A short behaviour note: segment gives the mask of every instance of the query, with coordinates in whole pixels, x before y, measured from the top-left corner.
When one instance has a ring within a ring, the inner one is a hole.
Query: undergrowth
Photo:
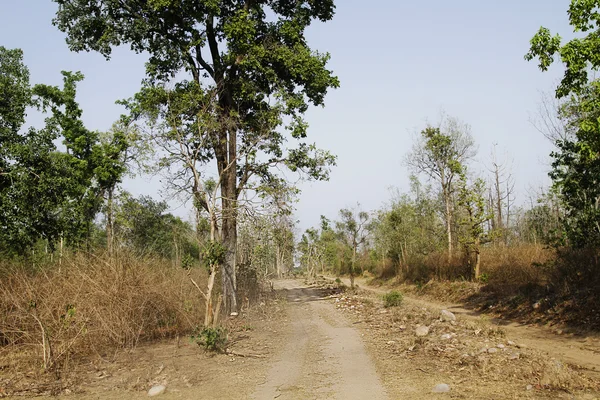
[[[71,361],[93,355],[114,354],[115,350],[133,348],[142,342],[191,333],[203,318],[203,302],[196,289],[191,286],[184,270],[168,261],[155,258],[139,258],[124,253],[111,258],[105,255],[79,254],[61,260],[61,265],[55,263],[34,269],[26,265],[2,264],[0,279],[0,362],[4,358],[4,365],[15,370],[29,370],[33,366],[41,366],[43,370],[67,370]],[[200,275],[194,278],[201,282],[205,277]],[[197,274],[204,273],[198,269]]]

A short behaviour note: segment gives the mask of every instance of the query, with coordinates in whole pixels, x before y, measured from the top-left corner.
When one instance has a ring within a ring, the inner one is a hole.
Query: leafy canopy
[[[525,56],[526,60],[537,59],[539,67],[542,71],[546,71],[554,61],[557,55],[566,68],[563,77],[556,91],[557,97],[564,97],[571,93],[577,93],[584,89],[589,79],[588,74],[590,69],[596,72],[600,67],[600,18],[600,0],[572,0],[568,10],[569,21],[575,33],[580,33],[585,35],[570,40],[563,44],[560,35],[553,35],[548,28],[541,27],[530,41],[530,50]]]

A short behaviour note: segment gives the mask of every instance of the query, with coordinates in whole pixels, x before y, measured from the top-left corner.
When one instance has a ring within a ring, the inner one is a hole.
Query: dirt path
[[[596,335],[578,336],[561,336],[544,327],[522,324],[517,322],[489,317],[482,313],[466,308],[461,304],[435,302],[427,300],[405,296],[407,302],[420,306],[439,310],[446,309],[464,318],[475,320],[488,319],[491,324],[501,327],[513,339],[531,348],[548,353],[550,356],[590,371],[600,378],[600,338]],[[355,282],[362,288],[380,294],[387,293],[390,289],[368,286],[366,279],[356,278]],[[343,279],[345,285],[350,285],[350,279]]]
[[[253,395],[254,399],[368,399],[372,400],[387,399],[385,391],[377,374],[373,363],[367,354],[359,333],[345,317],[335,310],[331,303],[323,300],[325,292],[315,288],[308,288],[299,281],[291,280],[275,281],[275,288],[285,293],[289,303],[289,317],[292,322],[286,332],[286,345],[281,353],[276,356],[264,383],[260,384]]]

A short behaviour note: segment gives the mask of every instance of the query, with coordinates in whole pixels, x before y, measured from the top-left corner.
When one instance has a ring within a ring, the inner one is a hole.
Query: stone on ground
[[[445,310],[441,310],[441,320],[445,322],[447,322],[456,321],[456,317],[452,312]]]
[[[158,386],[153,386],[148,392],[148,396],[152,397],[157,396],[165,392],[166,388],[164,385],[156,385]]]
[[[446,393],[450,391],[450,386],[447,384],[437,384],[432,390],[433,393]]]
[[[425,326],[418,326],[415,331],[416,335],[420,337],[427,336],[429,332],[429,327]]]

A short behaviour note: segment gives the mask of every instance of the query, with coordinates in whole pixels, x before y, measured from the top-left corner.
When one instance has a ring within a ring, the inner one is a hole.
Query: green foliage
[[[191,339],[209,351],[223,352],[227,343],[228,339],[228,333],[226,329],[221,327],[211,328],[213,327],[203,327],[200,331],[192,335]]]
[[[581,89],[578,96],[573,96],[569,103],[571,112],[575,114],[566,116],[576,128],[574,137],[560,140],[556,143],[558,150],[552,153],[553,161],[550,174],[555,188],[564,207],[564,213],[562,221],[565,243],[577,248],[590,246],[599,247],[600,241],[600,81],[594,81]]]
[[[103,192],[118,183],[125,169],[118,159],[128,146],[127,140],[121,135],[115,135],[112,140],[101,143],[98,132],[92,132],[85,127],[81,119],[82,111],[76,100],[77,84],[84,78],[81,73],[63,72],[63,87],[41,85],[29,86],[29,71],[22,61],[22,51],[10,50],[0,47],[0,137],[2,144],[0,151],[0,208],[0,251],[16,254],[24,254],[38,240],[45,240],[51,248],[63,237],[70,245],[78,245],[90,239],[94,219],[101,208]],[[38,130],[32,128],[25,132],[21,132],[25,116],[25,107],[34,105],[47,115],[45,128]],[[57,150],[56,143],[61,139],[66,151]]]
[[[444,249],[444,226],[439,217],[439,199],[431,192],[431,188],[422,186],[416,177],[411,176],[411,192],[409,193],[395,195],[389,207],[384,208],[378,211],[371,230],[376,253],[388,259],[395,265],[401,266],[405,269],[412,264],[419,262],[425,255]]]
[[[164,0],[149,2],[110,0],[99,3],[88,0],[54,0],[59,5],[54,24],[67,34],[67,42],[73,51],[96,51],[109,58],[114,47],[127,43],[136,52],[147,52],[150,56],[147,66],[147,80],[139,94],[126,103],[134,116],[145,116],[151,121],[164,123],[164,137],[197,146],[198,163],[205,164],[216,157],[221,173],[226,166],[222,159],[231,149],[244,155],[232,166],[240,178],[239,188],[244,189],[254,177],[262,184],[272,181],[275,165],[283,163],[293,171],[301,171],[313,179],[327,179],[328,168],[334,161],[334,157],[311,144],[300,142],[296,148],[286,149],[284,145],[286,139],[277,128],[286,120],[291,121],[285,126],[293,139],[301,140],[306,137],[307,125],[302,116],[310,104],[322,105],[328,89],[339,86],[338,79],[325,67],[330,55],[310,50],[303,31],[316,19],[326,21],[333,17],[335,7],[332,0],[313,2],[280,1],[268,7],[261,3],[238,3],[208,0]],[[229,130],[238,132],[237,147],[222,147],[215,133],[226,142]],[[171,81],[181,71],[189,71],[191,80]],[[266,157],[256,157],[261,151]]]
[[[153,254],[169,259],[180,259],[183,266],[191,266],[193,259],[198,260],[199,252],[196,234],[190,224],[166,212],[168,205],[164,202],[154,200],[148,196],[133,197],[127,192],[122,192],[116,198],[113,206],[114,210],[114,230],[116,247],[127,248],[139,254]]]
[[[600,68],[600,58],[597,51],[600,45],[600,0],[571,0],[568,12],[569,22],[575,32],[585,33],[585,36],[575,38],[563,44],[560,35],[552,35],[548,29],[543,27],[534,35],[530,42],[530,50],[525,56],[526,60],[538,59],[540,70],[546,71],[555,60],[555,56],[559,57],[561,62],[565,65],[565,72],[560,84],[557,89],[556,93],[558,97],[564,97],[572,93],[578,94],[586,90],[589,78],[588,74],[589,70],[596,71]]]
[[[403,300],[403,296],[402,293],[396,290],[393,290],[383,295],[384,307],[388,308],[400,306]]]
[[[222,265],[225,259],[226,254],[227,250],[222,243],[215,241],[209,241],[205,243],[205,244],[201,254],[203,264],[206,268],[210,270],[214,266]]]

